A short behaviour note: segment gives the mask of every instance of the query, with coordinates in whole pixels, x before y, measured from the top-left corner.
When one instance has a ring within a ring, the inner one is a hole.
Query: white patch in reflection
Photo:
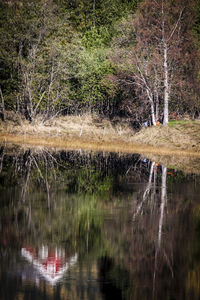
[[[37,254],[36,252],[33,248],[29,247],[22,248],[21,251],[22,256],[28,261],[34,265],[34,266],[39,272],[43,277],[46,280],[52,285],[55,285],[63,276],[66,271],[73,265],[77,262],[77,253],[73,256],[69,257],[65,257],[65,251],[61,249],[57,249],[57,247],[53,252],[48,250],[48,246],[41,246]]]

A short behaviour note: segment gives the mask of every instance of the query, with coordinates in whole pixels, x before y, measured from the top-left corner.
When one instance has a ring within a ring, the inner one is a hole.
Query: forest
[[[31,123],[39,116],[43,122],[53,117],[61,115],[80,115],[86,113],[97,114],[111,119],[116,116],[129,119],[138,127],[150,120],[153,126],[159,121],[166,125],[172,112],[182,116],[186,114],[192,119],[198,118],[200,114],[200,12],[200,0],[195,0],[33,0],[0,0],[0,112],[2,120],[7,121],[5,112],[10,110],[22,115]]]

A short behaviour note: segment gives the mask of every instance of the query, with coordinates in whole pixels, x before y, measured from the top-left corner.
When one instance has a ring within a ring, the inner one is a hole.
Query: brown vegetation
[[[175,124],[171,127],[163,127],[162,125],[154,127],[144,128],[136,134],[129,123],[122,119],[115,120],[103,119],[96,115],[70,116],[60,117],[50,120],[43,124],[38,117],[34,123],[30,123],[19,116],[7,112],[7,122],[0,122],[0,140],[13,143],[30,145],[34,146],[41,145],[50,147],[76,149],[83,149],[105,151],[116,151],[134,153],[150,153],[162,155],[178,155],[193,156],[200,157],[200,121],[189,122],[190,121],[179,124]]]
[[[155,127],[151,127],[143,129],[133,137],[135,142],[142,142],[142,140],[144,144],[154,145],[156,147],[166,147],[170,149],[174,148],[182,150],[188,150],[198,152],[200,151],[200,121],[190,121],[179,124],[174,124],[174,126],[170,126],[164,127],[161,125]]]

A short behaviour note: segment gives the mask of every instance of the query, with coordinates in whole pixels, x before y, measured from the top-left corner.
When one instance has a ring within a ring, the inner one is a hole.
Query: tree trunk
[[[164,126],[168,124],[168,114],[169,98],[169,84],[168,79],[169,81],[168,74],[168,70],[167,53],[167,45],[165,41],[164,42],[164,106],[163,115],[164,113],[163,126]]]
[[[3,94],[0,86],[1,101],[1,115],[2,121],[6,122],[4,121],[6,121],[5,112],[5,106]]]
[[[158,93],[159,92],[155,91],[155,107],[156,105],[155,109],[156,121],[159,120],[159,98]]]
[[[151,113],[152,125],[155,126],[156,126],[156,121],[154,108],[154,104],[155,103],[151,102]]]
[[[156,126],[156,122],[155,113],[154,104],[153,97],[152,95],[148,89],[148,88],[146,89],[148,97],[150,102],[151,108],[151,117],[152,125],[155,126]]]
[[[93,28],[95,28],[95,24],[96,22],[95,21],[96,17],[95,13],[96,15],[96,0],[93,0]]]

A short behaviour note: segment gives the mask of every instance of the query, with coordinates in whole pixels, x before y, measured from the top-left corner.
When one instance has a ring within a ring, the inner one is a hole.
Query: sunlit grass
[[[179,125],[190,124],[194,122],[193,120],[170,120],[169,123],[169,127],[171,127],[171,128],[175,126],[175,125]]]
[[[23,119],[19,119],[15,120],[12,115],[7,122],[0,122],[0,140],[11,143],[15,143],[33,146],[40,146],[54,147],[67,149],[81,149],[101,151],[108,151],[134,153],[154,153],[166,155],[170,154],[179,155],[187,155],[200,156],[200,121],[176,120],[170,121],[169,126],[162,127],[162,125],[145,128],[136,133],[125,119],[121,119],[112,121],[107,118],[102,118],[97,115],[86,114],[81,116],[64,116],[56,118],[44,123],[38,118],[31,124]]]
[[[166,147],[170,149],[176,148],[177,149],[191,151],[200,152],[200,121],[184,121],[177,123],[179,121],[174,121],[174,123],[171,123],[171,126],[164,126],[166,127],[160,126],[145,128],[143,129],[134,136],[134,141],[145,143],[143,144],[153,145],[156,147]]]

